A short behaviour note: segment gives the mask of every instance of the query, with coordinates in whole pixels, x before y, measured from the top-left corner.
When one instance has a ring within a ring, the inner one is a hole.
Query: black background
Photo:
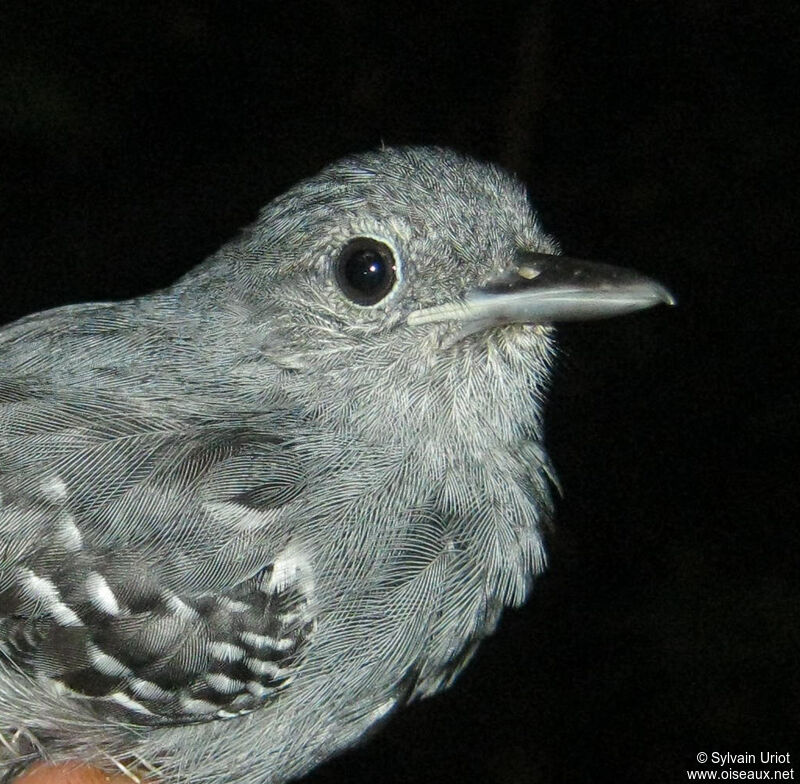
[[[264,202],[339,155],[382,143],[437,143],[500,162],[524,178],[545,224],[570,254],[625,264],[659,278],[675,292],[680,306],[566,329],[547,421],[548,444],[566,491],[549,545],[551,565],[525,609],[509,613],[451,692],[405,710],[364,745],[315,771],[309,782],[525,782],[684,781],[699,752],[789,752],[800,769],[798,461],[790,455],[797,433],[798,290],[796,70],[800,9],[797,3],[713,0],[491,3],[202,3],[185,0],[171,3],[3,3],[0,9],[0,208],[0,322],[66,302],[131,297],[169,283],[249,222]]]

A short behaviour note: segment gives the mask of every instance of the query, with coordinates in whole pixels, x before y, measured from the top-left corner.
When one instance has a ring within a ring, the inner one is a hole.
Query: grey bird
[[[553,321],[611,316],[673,301],[664,287],[636,273],[559,256],[557,244],[540,227],[520,182],[497,168],[439,148],[393,148],[345,158],[271,202],[242,234],[169,288],[130,301],[66,306],[25,318],[0,330],[0,774],[9,775],[34,759],[77,760],[174,782],[280,782],[300,775],[358,740],[399,706],[447,687],[497,623],[502,608],[521,604],[544,566],[543,529],[551,516],[552,471],[543,443],[542,414],[554,349]]]

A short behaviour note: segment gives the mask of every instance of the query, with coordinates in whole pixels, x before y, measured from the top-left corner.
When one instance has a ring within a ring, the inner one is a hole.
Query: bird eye
[[[350,241],[341,250],[336,262],[335,273],[337,284],[345,295],[354,303],[364,306],[375,305],[387,296],[397,283],[397,264],[393,251],[385,244],[370,238],[362,237]]]

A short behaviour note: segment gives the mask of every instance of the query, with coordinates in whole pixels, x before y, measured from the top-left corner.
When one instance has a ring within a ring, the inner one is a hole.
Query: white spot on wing
[[[139,678],[130,680],[129,687],[132,692],[143,699],[158,700],[163,701],[168,700],[173,696],[172,693],[160,687],[156,684],[150,681]]]
[[[181,698],[181,708],[188,713],[197,714],[213,714],[218,710],[218,706],[210,702],[203,700],[190,698],[185,696]]]
[[[275,560],[268,580],[267,591],[275,593],[280,593],[290,587],[297,587],[303,594],[310,594],[314,588],[312,568],[308,559],[294,548],[289,548]]]
[[[40,602],[58,623],[64,626],[83,626],[81,619],[73,610],[64,603],[58,589],[50,579],[41,577],[28,569],[21,569],[21,581],[23,590],[26,594]]]
[[[120,615],[120,607],[112,590],[103,576],[97,572],[91,572],[87,575],[85,586],[90,602],[98,609],[110,615]]]
[[[82,535],[76,524],[71,514],[63,514],[59,520],[60,525],[56,528],[56,533],[60,542],[64,548],[70,551],[79,551],[83,546],[83,540]]]
[[[205,676],[206,683],[213,689],[219,693],[224,694],[232,694],[244,689],[245,684],[241,681],[231,678],[223,673],[210,673]]]
[[[246,660],[245,664],[254,674],[267,677],[271,679],[276,679],[288,676],[289,671],[280,667],[272,661],[259,660],[251,657]]]
[[[43,493],[48,500],[55,503],[61,502],[67,498],[67,488],[65,483],[60,477],[56,476],[48,479],[43,482],[41,486]]]
[[[217,521],[223,523],[226,529],[239,530],[243,532],[263,530],[267,526],[273,523],[278,514],[278,510],[257,510],[233,502],[213,502],[209,501],[203,505],[205,510]]]
[[[266,687],[257,681],[249,681],[246,686],[248,692],[258,699],[264,699],[275,691]]]
[[[279,652],[285,652],[292,648],[294,644],[293,640],[289,638],[276,638],[269,635],[256,634],[256,633],[245,631],[240,635],[241,641],[253,648],[261,650],[269,649]]]
[[[129,710],[147,715],[152,715],[152,712],[143,705],[122,692],[115,692],[107,698],[116,702]]]
[[[212,643],[210,648],[212,656],[219,660],[229,662],[238,661],[245,657],[245,652],[241,647],[225,642],[216,641]]]
[[[220,606],[229,612],[236,613],[246,612],[252,609],[250,605],[244,602],[229,599],[226,597],[220,597],[219,602]]]
[[[90,644],[86,647],[94,667],[102,674],[114,677],[129,677],[133,675],[132,671],[116,658],[105,653],[94,644]]]
[[[168,596],[165,603],[168,609],[183,619],[193,621],[200,617],[197,611],[185,603],[177,596],[173,594]]]

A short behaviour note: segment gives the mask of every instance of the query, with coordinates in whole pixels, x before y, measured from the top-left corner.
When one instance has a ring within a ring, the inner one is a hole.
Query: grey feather
[[[551,516],[550,479],[555,477],[542,443],[542,410],[555,343],[549,318],[491,316],[491,296],[471,320],[471,293],[515,269],[521,313],[533,313],[532,271],[518,259],[556,253],[556,243],[541,231],[520,183],[498,169],[437,148],[387,149],[342,160],[272,202],[243,234],[168,289],[127,302],[68,306],[23,319],[0,331],[0,734],[0,773],[38,756],[157,771],[167,782],[284,781],[349,745],[401,704],[448,686],[482,638],[493,630],[503,607],[525,601],[533,578],[544,569],[543,528]],[[354,301],[351,287],[372,298],[372,278],[387,289],[373,302]],[[367,248],[343,260],[354,237]],[[657,284],[645,283],[647,293],[669,302]]]

